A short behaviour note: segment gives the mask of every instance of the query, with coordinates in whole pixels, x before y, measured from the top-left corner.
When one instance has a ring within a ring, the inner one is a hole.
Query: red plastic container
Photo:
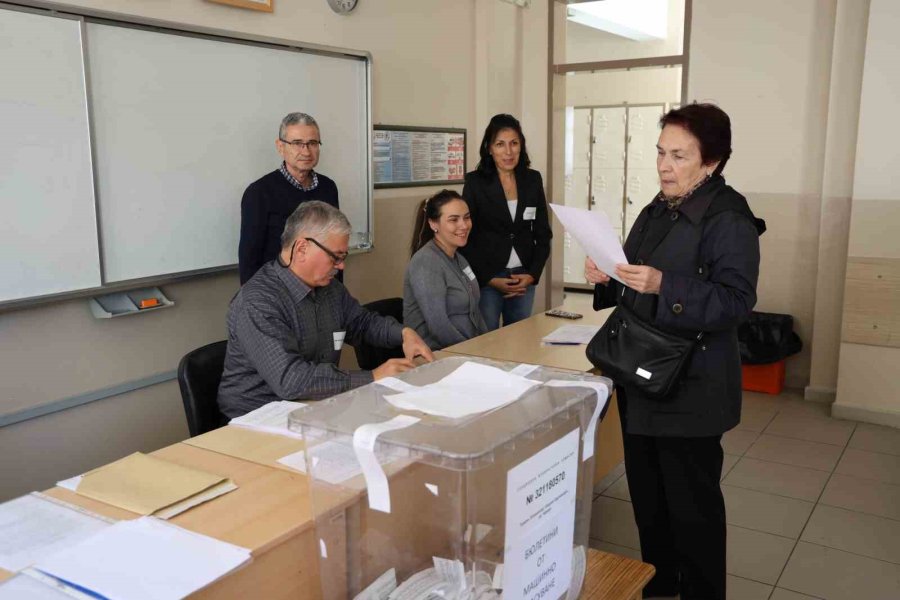
[[[774,363],[759,365],[742,365],[742,390],[751,391],[766,393],[776,395],[781,393],[784,387],[785,371],[785,361],[781,360]]]

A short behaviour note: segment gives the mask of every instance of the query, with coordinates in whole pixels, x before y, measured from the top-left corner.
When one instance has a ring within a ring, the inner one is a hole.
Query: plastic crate
[[[781,393],[784,387],[785,373],[785,360],[780,360],[771,364],[753,365],[742,365],[742,389],[748,391],[753,391],[776,395]]]

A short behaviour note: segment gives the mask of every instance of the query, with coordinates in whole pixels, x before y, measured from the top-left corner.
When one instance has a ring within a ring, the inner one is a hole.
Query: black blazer
[[[703,330],[703,340],[693,353],[679,386],[664,400],[654,400],[627,386],[618,399],[625,430],[632,434],[658,436],[695,437],[719,435],[739,424],[741,408],[741,365],[737,334],[738,325],[748,318],[755,303],[760,254],[758,237],[765,231],[765,222],[755,218],[743,196],[727,185],[722,177],[717,176],[700,187],[675,211],[668,211],[664,203],[656,201],[645,207],[636,220],[623,247],[629,263],[650,265],[663,272],[660,294],[638,294],[614,280],[595,287],[594,308],[599,309],[621,303],[630,307],[643,319],[666,331],[692,337]]]
[[[538,282],[550,252],[551,232],[541,174],[533,169],[522,169],[515,172],[518,198],[518,204],[515,219],[511,219],[506,198],[498,174],[485,176],[477,171],[467,172],[462,196],[467,202],[472,216],[472,230],[467,244],[461,251],[474,271],[480,285],[485,286],[492,277],[505,268],[513,247],[527,272]],[[524,220],[524,210],[529,207],[536,209],[534,219]]]

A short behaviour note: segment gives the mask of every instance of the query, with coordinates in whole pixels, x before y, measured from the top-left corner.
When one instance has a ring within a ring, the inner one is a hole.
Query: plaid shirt
[[[324,287],[313,289],[307,286],[289,270],[274,260],[264,265],[233,299],[227,316],[228,342],[223,374],[218,393],[218,402],[223,413],[232,418],[244,414],[272,401],[322,399],[373,381],[371,371],[344,371],[338,368],[340,349],[335,349],[334,333],[345,332],[345,341],[353,346],[360,341],[379,347],[396,347],[402,344],[402,327],[395,319],[378,315],[363,308],[336,279]]]
[[[308,192],[315,190],[318,186],[318,178],[315,171],[311,171],[312,177],[312,182],[310,186],[306,187],[298,180],[291,175],[286,166],[285,162],[282,162],[279,170],[289,183],[300,190]]]

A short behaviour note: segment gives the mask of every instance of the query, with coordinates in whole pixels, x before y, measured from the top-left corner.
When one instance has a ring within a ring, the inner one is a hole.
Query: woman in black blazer
[[[540,173],[531,169],[524,136],[518,120],[508,114],[500,114],[493,117],[486,129],[480,147],[480,161],[475,171],[466,174],[463,195],[471,211],[472,229],[467,246],[460,249],[474,271],[481,287],[480,308],[489,330],[499,328],[501,314],[504,326],[531,316],[535,289],[549,254],[552,235],[547,214],[547,207]]]

